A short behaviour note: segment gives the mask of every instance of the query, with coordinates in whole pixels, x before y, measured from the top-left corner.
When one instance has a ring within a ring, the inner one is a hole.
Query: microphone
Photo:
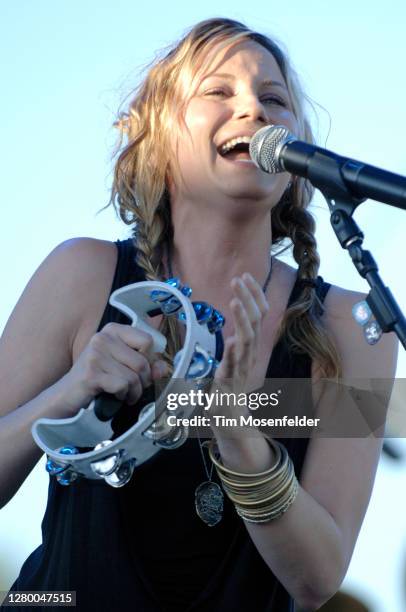
[[[249,149],[250,155],[254,163],[262,170],[268,173],[288,172],[308,179],[314,186],[319,188],[331,198],[346,197],[358,199],[358,204],[368,198],[382,202],[406,210],[406,177],[375,167],[353,159],[344,157],[330,151],[299,140],[284,126],[269,125],[262,128],[255,133],[250,142]]]

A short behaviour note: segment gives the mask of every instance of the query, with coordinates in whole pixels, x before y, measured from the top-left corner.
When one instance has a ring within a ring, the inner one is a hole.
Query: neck
[[[228,304],[232,296],[230,285],[231,279],[248,271],[262,287],[269,273],[270,261],[270,247],[272,239],[270,215],[269,211],[261,211],[244,218],[226,218],[212,210],[200,210],[198,215],[194,213],[193,207],[189,208],[185,206],[181,208],[175,207],[172,213],[174,236],[171,252],[171,262],[174,275],[180,277],[181,282],[193,288],[193,298],[208,301],[217,307],[223,307]]]

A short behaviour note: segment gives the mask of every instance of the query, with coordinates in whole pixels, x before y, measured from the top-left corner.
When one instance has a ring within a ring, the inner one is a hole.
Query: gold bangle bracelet
[[[271,503],[263,504],[259,506],[253,507],[248,507],[244,504],[235,503],[235,507],[248,516],[260,516],[278,513],[289,501],[294,494],[297,484],[294,480],[290,487],[288,492],[282,497],[276,500]]]
[[[246,474],[234,471],[223,465],[214,453],[215,440],[211,440],[209,444],[209,455],[215,467],[223,486],[224,491],[235,506],[237,514],[244,520],[254,523],[264,523],[279,517],[285,513],[297,496],[299,485],[295,475],[293,463],[284,445],[276,441],[266,438],[275,453],[275,463],[267,470],[253,474]]]
[[[259,516],[277,513],[287,504],[288,504],[291,498],[294,497],[298,488],[298,482],[296,478],[292,482],[290,488],[286,494],[281,498],[275,502],[266,506],[255,508],[247,508],[242,504],[236,504],[236,507],[242,512],[248,515]]]
[[[294,487],[290,496],[284,505],[280,508],[276,510],[271,510],[270,512],[255,516],[245,512],[241,510],[236,505],[236,510],[238,515],[244,520],[251,523],[265,523],[280,517],[289,509],[295,500],[297,496],[299,488],[298,482],[296,480]]]
[[[227,484],[229,487],[242,492],[249,493],[251,489],[256,489],[259,487],[265,487],[272,484],[273,487],[279,484],[283,479],[286,472],[289,468],[289,462],[290,460],[287,452],[276,474],[271,474],[267,477],[255,480],[251,479],[248,483],[242,479],[237,479],[224,474],[218,470],[217,471],[223,482]]]
[[[269,469],[268,473],[263,476],[253,478],[251,477],[246,478],[241,474],[235,476],[216,467],[217,471],[221,477],[223,481],[230,484],[230,486],[241,488],[243,490],[257,487],[273,481],[276,482],[281,478],[287,467],[289,461],[289,457],[286,449],[285,452],[281,454],[281,461],[276,464]]]
[[[279,458],[282,453],[282,445],[268,438],[265,438],[276,454],[277,459],[274,465],[270,468],[262,472],[249,474],[237,472],[228,468],[215,458],[213,451],[213,449],[215,442],[213,438],[208,444],[210,458],[218,470],[227,474],[245,479],[245,480],[254,479],[267,476],[274,471],[277,467],[279,462]]]
[[[280,474],[277,479],[270,479],[263,483],[259,483],[255,486],[251,486],[248,488],[239,486],[238,484],[229,479],[227,479],[220,474],[219,476],[227,489],[238,495],[242,495],[248,498],[255,494],[259,491],[263,492],[270,491],[275,491],[281,488],[284,484],[292,471],[292,467],[289,462]]]
[[[273,500],[277,500],[283,497],[289,490],[295,477],[293,470],[290,470],[281,486],[277,489],[269,489],[256,492],[255,496],[249,497],[245,495],[239,495],[229,490],[227,486],[223,486],[229,497],[233,502],[249,507],[260,506],[269,504]]]

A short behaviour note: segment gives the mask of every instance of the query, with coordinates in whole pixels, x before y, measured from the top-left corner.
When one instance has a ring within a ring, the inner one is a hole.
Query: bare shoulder
[[[58,245],[48,256],[34,274],[27,287],[28,295],[42,293],[48,302],[52,299],[54,313],[65,322],[72,344],[76,335],[88,318],[100,319],[109,294],[117,260],[117,249],[114,243],[107,241],[84,237],[80,237],[67,240]],[[46,308],[46,304],[41,305]]]
[[[61,377],[72,365],[74,345],[86,329],[94,329],[101,317],[109,295],[117,258],[117,250],[114,243],[87,238],[77,238],[61,243],[48,255],[35,272],[25,288],[7,323],[0,341],[0,386],[3,390],[0,394],[1,413],[5,413],[14,407],[27,401]]]
[[[48,257],[50,268],[54,267],[63,273],[70,286],[76,293],[75,297],[83,297],[79,302],[85,301],[100,291],[110,290],[117,261],[117,247],[113,242],[102,240],[81,237],[68,240],[58,245]]]
[[[324,304],[325,310],[322,320],[325,327],[335,344],[341,357],[343,368],[343,376],[356,377],[391,377],[395,374],[398,348],[398,342],[394,333],[384,334],[377,344],[369,345],[365,340],[362,329],[354,320],[352,314],[352,309],[355,304],[365,299],[366,294],[332,285],[326,296]]]
[[[116,263],[117,257],[117,249],[115,243],[108,241],[85,237],[77,237],[63,242],[54,249],[44,261],[42,265],[49,269],[53,266],[57,266],[67,273],[69,278],[75,278],[79,281],[84,278],[97,280],[100,273],[108,266],[113,269]]]

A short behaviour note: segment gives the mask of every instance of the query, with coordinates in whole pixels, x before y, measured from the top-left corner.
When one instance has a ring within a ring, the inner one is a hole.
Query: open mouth
[[[224,158],[230,161],[235,161],[239,160],[252,161],[249,152],[249,143],[245,142],[241,142],[229,147],[225,147],[223,146],[218,149],[219,154]]]

